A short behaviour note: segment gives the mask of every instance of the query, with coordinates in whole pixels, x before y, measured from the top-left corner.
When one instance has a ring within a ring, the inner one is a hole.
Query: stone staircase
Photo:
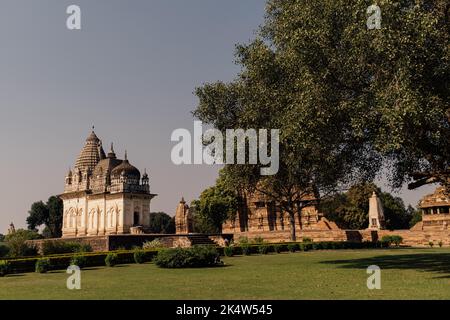
[[[187,237],[191,243],[191,245],[214,245],[217,244],[206,235],[200,234],[191,234],[187,236]]]

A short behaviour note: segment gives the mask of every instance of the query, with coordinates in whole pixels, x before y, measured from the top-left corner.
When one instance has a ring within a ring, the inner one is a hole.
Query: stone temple
[[[64,192],[60,197],[63,201],[64,208],[63,215],[63,237],[76,237],[139,233],[143,232],[150,222],[150,201],[157,195],[150,193],[149,177],[146,172],[141,176],[140,171],[129,162],[126,152],[123,161],[117,158],[112,145],[109,153],[105,154],[101,141],[92,130],[75,164],[74,169],[69,171],[65,179],[65,187]]]

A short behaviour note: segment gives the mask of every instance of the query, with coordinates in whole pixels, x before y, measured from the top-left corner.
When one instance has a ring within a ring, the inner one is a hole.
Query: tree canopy
[[[175,233],[175,225],[174,218],[163,212],[153,212],[151,213],[150,214],[150,228],[149,232],[151,233],[164,234],[170,234]]]

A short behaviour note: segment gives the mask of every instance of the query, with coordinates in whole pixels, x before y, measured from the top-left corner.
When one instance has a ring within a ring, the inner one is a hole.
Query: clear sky
[[[164,211],[172,215],[182,195],[189,201],[199,196],[200,191],[214,183],[218,168],[207,166],[174,166],[170,159],[170,152],[174,144],[170,140],[171,132],[178,128],[194,129],[191,113],[198,101],[192,92],[204,82],[233,80],[239,69],[234,63],[234,44],[248,42],[263,20],[265,0],[2,0],[0,15],[0,178],[0,233],[5,232],[9,223],[14,222],[17,227],[24,227],[27,213],[32,203],[63,191],[64,179],[69,167],[73,165],[93,125],[105,148],[113,141],[119,158],[127,148],[130,162],[142,170],[146,167],[150,177],[151,191],[160,195],[152,202],[152,211]],[[72,4],[80,5],[82,14],[82,31],[71,31],[66,28],[66,8]],[[414,204],[432,188],[423,188],[414,192],[400,192],[405,202]]]

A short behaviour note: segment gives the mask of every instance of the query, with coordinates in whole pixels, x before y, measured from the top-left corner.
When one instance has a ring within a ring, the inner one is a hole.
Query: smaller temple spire
[[[107,158],[114,158],[115,160],[116,156],[114,149],[113,142],[111,142],[110,151],[109,151],[107,156],[109,157]]]

